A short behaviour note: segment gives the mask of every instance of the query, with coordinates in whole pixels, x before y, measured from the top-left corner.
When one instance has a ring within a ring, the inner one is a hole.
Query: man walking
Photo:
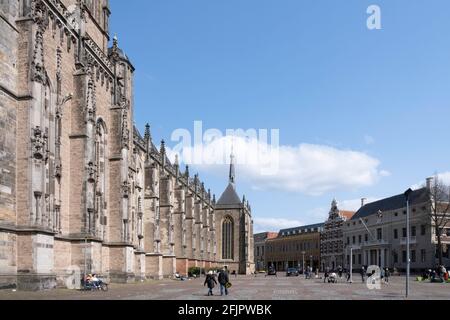
[[[385,271],[385,276],[384,280],[385,278],[385,283],[389,283],[390,272],[389,268],[386,268]]]
[[[329,277],[329,268],[327,267],[325,268],[324,279],[324,283],[326,283]]]
[[[221,296],[223,296],[223,295],[225,291],[225,295],[228,295],[228,290],[227,285],[229,282],[229,277],[226,266],[219,273],[218,280],[220,287]]]
[[[343,274],[343,270],[342,266],[339,265],[338,268],[338,274],[340,279],[342,279]]]
[[[363,265],[361,271],[362,282],[365,283],[365,272],[366,274],[365,268]]]
[[[207,286],[208,288],[208,296],[213,296],[213,290],[214,288],[217,283],[215,279],[214,275],[212,271],[210,271],[206,276],[205,283],[204,281],[204,286]]]

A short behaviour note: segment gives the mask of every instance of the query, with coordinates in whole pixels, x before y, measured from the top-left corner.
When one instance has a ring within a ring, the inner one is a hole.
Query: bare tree
[[[429,186],[429,195],[431,207],[430,215],[432,227],[436,228],[435,229],[435,233],[437,240],[437,250],[439,262],[439,265],[443,265],[443,248],[442,241],[443,231],[445,230],[446,226],[450,224],[450,186],[446,185],[436,174]]]

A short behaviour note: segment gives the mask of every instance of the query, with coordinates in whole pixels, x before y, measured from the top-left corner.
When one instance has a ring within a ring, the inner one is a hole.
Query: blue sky
[[[243,168],[237,168],[238,191],[250,199],[257,232],[323,221],[334,196],[344,209],[353,209],[361,197],[375,199],[399,193],[436,172],[445,174],[450,171],[449,125],[450,115],[450,2],[445,0],[416,1],[314,0],[136,0],[130,1],[112,0],[111,34],[117,34],[121,46],[135,65],[135,123],[142,131],[146,122],[151,123],[154,140],[166,139],[169,146],[175,145],[170,140],[172,132],[180,127],[193,131],[194,121],[201,120],[205,129],[279,129],[283,154],[284,174],[272,179],[259,177]],[[190,171],[198,170],[207,187],[219,196],[226,186],[228,170],[226,165],[213,170],[198,166]],[[369,30],[366,25],[367,7],[375,3],[381,8],[382,30]],[[326,191],[310,193],[314,188]]]

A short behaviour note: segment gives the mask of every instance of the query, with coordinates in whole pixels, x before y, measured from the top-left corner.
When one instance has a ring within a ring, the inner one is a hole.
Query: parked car
[[[266,276],[277,276],[277,270],[276,272],[275,268],[269,268],[267,273]]]
[[[287,271],[286,275],[287,277],[294,276],[299,276],[299,272],[297,268],[288,268]]]

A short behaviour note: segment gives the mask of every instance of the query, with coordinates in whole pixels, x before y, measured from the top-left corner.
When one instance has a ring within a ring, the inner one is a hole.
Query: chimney
[[[364,207],[366,205],[367,199],[368,198],[362,198],[361,201],[361,207]]]
[[[433,183],[434,179],[433,177],[430,177],[426,179],[426,188],[429,190],[433,189],[432,188]]]

